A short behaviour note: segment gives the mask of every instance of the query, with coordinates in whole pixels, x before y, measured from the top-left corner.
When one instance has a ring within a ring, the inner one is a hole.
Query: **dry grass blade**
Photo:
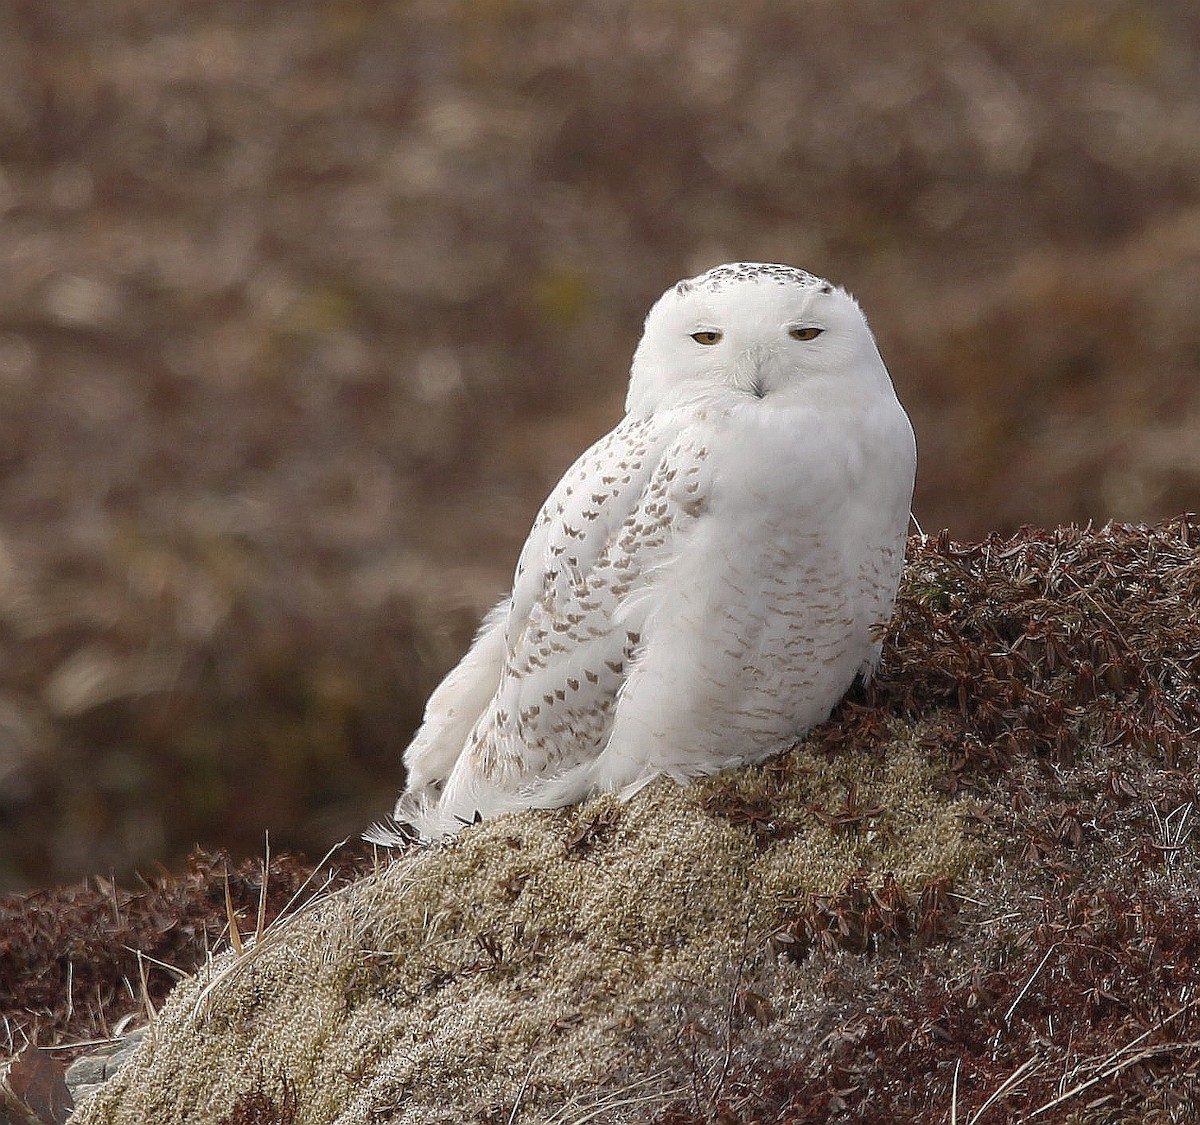
[[[1194,803],[1188,802],[1176,807],[1164,817],[1152,803],[1150,807],[1158,826],[1161,843],[1156,845],[1162,852],[1164,861],[1169,868],[1177,862],[1180,853],[1187,843],[1193,831],[1195,807]]]
[[[261,938],[265,929],[265,919],[270,867],[270,852],[269,831],[264,833],[265,849],[255,932],[255,938],[256,944]]]
[[[1194,1000],[1189,1002],[1155,1026],[1146,1030],[1124,1046],[1111,1053],[1098,1063],[1094,1064],[1094,1072],[1091,1077],[1078,1083],[1050,1101],[1030,1112],[1029,1119],[1039,1116],[1053,1108],[1081,1094],[1100,1082],[1115,1076],[1136,1063],[1155,1055],[1200,1047],[1200,1042],[1167,1043],[1143,1047],[1138,1046],[1148,1037],[1164,1029],[1167,1025],[1192,1008],[1200,1001]]]
[[[348,843],[349,836],[331,847],[328,850],[309,875],[282,908],[276,920],[276,924],[284,920],[292,910],[295,903],[302,897],[314,880],[318,872],[322,871],[333,855]],[[330,875],[327,871],[326,875],[327,881]]]
[[[228,864],[226,864],[224,875],[224,894],[228,925],[228,931],[231,944],[236,953],[240,955],[244,951],[239,927],[232,901],[230,886],[230,880]]]
[[[165,961],[156,958],[133,947],[126,946],[129,952],[149,963],[162,969],[172,976],[176,981],[187,979],[191,974]]]
[[[342,840],[327,851],[321,860],[288,901],[275,919],[249,947],[243,947],[240,940],[234,944],[235,960],[217,970],[198,995],[193,1006],[193,1019],[200,1019],[207,1015],[213,996],[221,985],[254,961],[265,949],[269,948],[277,941],[288,924],[307,914],[339,892],[326,892],[333,874],[326,871],[326,885],[313,893],[313,897],[296,910],[295,905],[312,884],[318,872],[322,871],[329,860],[348,840]],[[231,931],[236,933],[236,924]]]
[[[538,1060],[536,1058],[531,1061],[520,1086],[517,1091],[513,1106],[508,1117],[507,1125],[514,1125],[519,1109],[522,1100],[526,1091],[535,1066]]]
[[[1000,1085],[971,1116],[968,1120],[968,1125],[977,1125],[988,1110],[1002,1098],[1015,1090],[1023,1079],[1041,1069],[1045,1065],[1046,1059],[1038,1056],[1034,1056],[1023,1063],[1006,1078]]]
[[[955,1065],[952,1082],[952,1097],[950,1111],[950,1125],[957,1125],[958,1084],[962,1061],[961,1057],[956,1060]]]
[[[140,991],[140,996],[148,1024],[153,1025],[157,1020],[157,1012],[151,999],[146,973],[146,959],[139,950],[137,956]]]
[[[1055,942],[1049,947],[1041,960],[1023,986],[1014,1000],[1005,1013],[1003,1020],[1004,1025],[1009,1024],[1018,1006],[1042,971],[1052,955],[1060,946],[1062,942]]]
[[[572,1121],[569,1125],[583,1125],[598,1118],[602,1114],[606,1114],[616,1109],[636,1105],[646,1104],[651,1102],[664,1100],[684,1092],[685,1087],[680,1087],[674,1090],[670,1090],[655,1094],[649,1094],[631,1098],[611,1101]]]
[[[596,1103],[583,1112],[581,1116],[569,1118],[565,1115],[573,1108],[569,1106],[556,1113],[548,1120],[547,1125],[583,1125],[617,1109],[664,1100],[690,1092],[690,1087],[683,1086],[659,1092],[630,1095],[632,1091],[661,1079],[663,1074],[654,1074],[640,1081],[628,1085],[607,1095],[598,1097]]]

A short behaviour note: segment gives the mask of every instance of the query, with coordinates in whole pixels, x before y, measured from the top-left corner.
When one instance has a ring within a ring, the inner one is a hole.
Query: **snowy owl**
[[[827,718],[856,676],[869,677],[880,657],[880,628],[891,616],[902,566],[916,460],[914,435],[860,307],[846,291],[795,267],[770,264],[725,264],[672,286],[652,307],[634,356],[624,419],[568,469],[536,517],[517,564],[512,592],[486,616],[471,649],[429,698],[422,725],[404,755],[408,779],[394,818],[430,839],[506,810],[565,805],[601,791],[631,792],[660,773],[681,780],[764,759]],[[377,826],[367,839],[396,844],[405,832]]]

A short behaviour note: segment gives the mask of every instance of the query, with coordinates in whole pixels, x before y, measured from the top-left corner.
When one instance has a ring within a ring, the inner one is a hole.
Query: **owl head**
[[[891,383],[861,309],[848,292],[799,268],[776,264],[734,263],[717,266],[694,278],[680,281],[665,292],[650,310],[633,361],[626,407],[629,414],[646,415],[676,406],[730,405],[753,400],[775,403],[800,400],[827,401],[829,396],[891,388]]]

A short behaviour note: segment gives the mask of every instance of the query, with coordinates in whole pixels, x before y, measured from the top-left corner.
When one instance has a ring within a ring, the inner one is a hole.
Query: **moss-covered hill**
[[[1154,528],[1030,531],[973,545],[914,540],[880,677],[800,745],[770,762],[681,788],[660,781],[624,805],[607,798],[571,810],[514,815],[468,829],[451,845],[410,849],[390,861],[346,860],[341,883],[273,925],[258,942],[190,963],[133,1060],[74,1116],[74,1125],[152,1121],[279,1122],[783,1122],[1157,1122],[1194,1120],[1200,1111],[1200,861],[1192,844],[1200,702],[1200,523],[1186,517]],[[136,996],[93,1007],[80,991],[69,1021],[60,1008],[40,1023],[79,1033],[136,1005]],[[212,924],[226,911],[217,874],[189,882]],[[104,964],[103,921],[92,917],[82,973]],[[43,964],[61,964],[71,949],[64,936],[40,938]],[[37,948],[8,912],[3,949]],[[15,993],[6,1014],[30,1024]],[[256,928],[249,898],[243,930]],[[141,908],[126,897],[126,920]]]

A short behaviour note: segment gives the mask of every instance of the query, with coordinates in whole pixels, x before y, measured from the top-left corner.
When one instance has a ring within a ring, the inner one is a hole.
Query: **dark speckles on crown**
[[[694,278],[678,282],[676,289],[681,295],[696,289],[717,291],[731,285],[747,281],[772,281],[780,285],[796,285],[808,288],[817,288],[826,293],[832,292],[832,286],[825,280],[799,268],[778,264],[742,262],[717,266]]]

